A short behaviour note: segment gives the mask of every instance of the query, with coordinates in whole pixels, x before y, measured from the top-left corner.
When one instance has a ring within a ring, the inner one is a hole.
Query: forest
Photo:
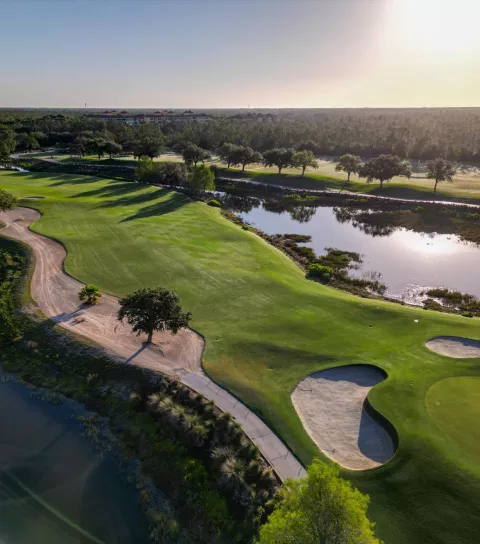
[[[403,159],[429,160],[440,156],[453,161],[476,164],[480,163],[480,108],[419,109],[340,109],[318,110],[275,110],[270,117],[245,112],[234,114],[215,110],[213,119],[202,123],[190,122],[174,123],[161,127],[131,126],[89,118],[80,110],[58,113],[50,112],[44,116],[40,110],[0,110],[0,155],[9,132],[11,145],[14,139],[18,151],[55,146],[69,148],[78,137],[99,138],[119,144],[126,153],[135,152],[134,145],[139,132],[148,132],[150,137],[158,137],[162,131],[167,147],[175,147],[184,142],[190,142],[210,151],[217,150],[223,143],[231,143],[250,147],[259,153],[274,148],[308,149],[317,155],[339,156],[345,153],[351,153],[367,158],[382,154],[394,154]]]

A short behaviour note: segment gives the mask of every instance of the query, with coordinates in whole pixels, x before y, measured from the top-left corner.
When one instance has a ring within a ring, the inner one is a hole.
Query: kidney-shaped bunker
[[[395,442],[390,433],[380,422],[380,417],[371,417],[366,408],[366,397],[371,388],[385,379],[385,374],[375,367],[364,365],[351,365],[329,369],[312,374],[299,383],[292,395],[292,402],[306,430],[323,453],[343,467],[352,470],[370,469],[385,463],[395,454]]]

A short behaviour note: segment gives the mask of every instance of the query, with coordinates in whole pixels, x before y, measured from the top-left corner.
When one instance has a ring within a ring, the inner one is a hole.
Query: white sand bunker
[[[394,455],[395,449],[394,443],[388,431],[365,411],[364,404],[367,395],[371,388],[385,379],[384,373],[374,367],[359,365],[351,365],[321,371],[310,375],[297,386],[292,395],[292,401],[306,430],[323,453],[343,467],[352,470],[360,470],[373,468],[385,463]]]
[[[443,355],[455,358],[475,358],[480,357],[480,341],[461,337],[451,336],[440,336],[428,340],[425,344],[427,348],[440,354]]]

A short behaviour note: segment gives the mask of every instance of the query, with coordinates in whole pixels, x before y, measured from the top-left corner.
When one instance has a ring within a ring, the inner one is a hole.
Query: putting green
[[[476,473],[480,472],[480,377],[457,377],[442,380],[436,383],[429,389],[426,399],[428,413],[442,435],[453,457],[463,459]]]
[[[85,283],[93,283],[106,291],[120,296],[143,286],[161,285],[178,292],[186,309],[193,312],[192,326],[206,337],[204,362],[207,373],[259,412],[305,463],[320,452],[303,428],[290,399],[292,391],[307,375],[334,366],[370,363],[385,370],[389,378],[370,391],[370,403],[397,428],[400,446],[392,460],[375,470],[344,474],[371,497],[370,515],[377,523],[379,536],[389,544],[475,542],[480,524],[480,480],[458,463],[427,413],[425,398],[431,386],[442,379],[460,375],[480,376],[480,368],[476,359],[452,361],[429,350],[423,344],[435,336],[455,336],[480,339],[479,320],[359,298],[307,280],[302,272],[289,258],[252,233],[247,232],[222,217],[220,211],[168,190],[91,177],[0,172],[0,187],[20,196],[46,196],[23,204],[36,207],[44,214],[32,229],[61,241],[67,248],[66,270]]]

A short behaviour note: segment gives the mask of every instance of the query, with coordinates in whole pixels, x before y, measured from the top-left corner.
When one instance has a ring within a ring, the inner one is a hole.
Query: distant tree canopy
[[[317,460],[307,469],[308,478],[286,482],[279,492],[279,502],[267,521],[260,530],[258,544],[381,544],[374,534],[374,526],[366,516],[369,498],[361,493],[339,475],[340,471],[339,466],[322,463]]]
[[[210,151],[218,150],[224,143],[247,147],[262,153],[269,149],[294,148],[298,151],[308,150],[317,155],[340,156],[346,154],[358,155],[365,159],[379,155],[396,155],[403,159],[433,160],[443,156],[446,160],[480,164],[480,108],[427,108],[422,110],[400,109],[354,109],[296,110],[276,114],[271,122],[257,116],[239,117],[220,115],[201,123],[181,122],[160,127],[151,123],[132,126],[117,122],[109,122],[80,115],[45,114],[38,112],[0,110],[0,154],[8,155],[15,150],[16,134],[29,135],[43,147],[56,145],[66,148],[77,138],[112,140],[121,146],[125,152],[154,157],[160,154],[165,144],[172,147],[188,142]],[[5,126],[13,133],[13,137],[5,138]],[[28,144],[28,140],[22,136],[21,141]]]
[[[18,200],[12,195],[6,191],[0,189],[0,211],[6,211],[11,210],[17,207],[18,205]]]
[[[138,335],[142,333],[147,334],[147,343],[152,343],[153,331],[169,331],[173,334],[177,334],[180,329],[187,326],[191,318],[191,312],[184,312],[181,306],[179,298],[176,294],[158,286],[157,288],[143,288],[123,298],[119,301],[120,307],[117,317],[122,322],[125,318],[132,327],[134,332]]]
[[[350,181],[350,177],[352,173],[358,173],[360,168],[362,164],[361,158],[358,156],[350,154],[345,154],[340,157],[336,165],[335,170],[338,171],[343,171],[347,173],[347,181]]]
[[[365,178],[369,183],[377,179],[380,183],[380,187],[383,187],[383,183],[386,181],[390,181],[394,176],[404,176],[410,179],[411,175],[411,167],[408,161],[401,160],[398,156],[392,155],[382,155],[368,161],[361,166],[359,170],[359,176]]]
[[[453,163],[449,161],[442,158],[438,158],[427,162],[427,178],[435,180],[434,189],[434,194],[436,194],[437,189],[437,185],[439,182],[446,181],[453,182],[453,177],[456,173],[456,168]]]
[[[4,125],[0,124],[0,159],[10,159],[10,154],[15,151],[16,145],[15,133],[11,127]]]

